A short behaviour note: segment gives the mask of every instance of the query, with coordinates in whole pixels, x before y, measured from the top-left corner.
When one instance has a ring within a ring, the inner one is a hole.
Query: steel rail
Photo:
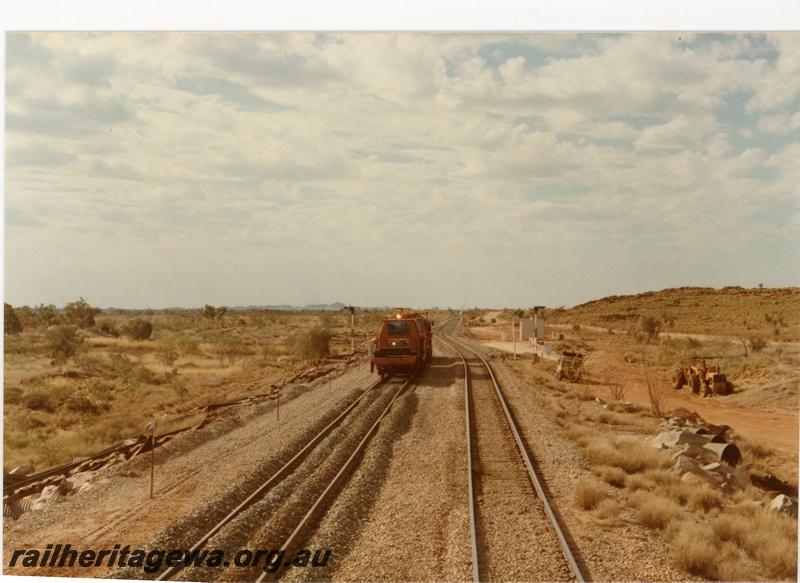
[[[520,433],[508,407],[506,400],[491,367],[479,352],[450,337],[450,340],[472,353],[480,360],[488,372],[510,428],[514,436],[517,447],[523,459],[530,479],[559,540],[563,553],[578,583],[585,583],[584,578],[546,496],[521,437]],[[458,349],[453,348],[463,359],[465,358]]]
[[[461,358],[464,369],[465,376],[464,391],[466,407],[466,426],[468,478],[470,533],[472,558],[473,572],[473,582],[480,582],[479,571],[479,562],[477,546],[477,541],[475,517],[475,499],[474,495],[471,438],[471,430],[470,425],[471,411],[469,395],[470,378],[467,362],[463,355],[454,347],[440,337],[437,337],[438,340],[453,350]]]
[[[239,514],[250,506],[270,488],[287,475],[294,465],[323,439],[350,413],[366,394],[386,382],[386,380],[378,380],[366,389],[339,415],[324,428],[274,474],[265,482],[214,526],[189,549],[189,553],[193,553],[201,548],[216,534]],[[160,581],[169,579],[185,567],[182,562],[165,570],[156,580]]]
[[[380,423],[388,413],[396,400],[402,393],[415,379],[412,377],[405,381],[392,398],[381,414],[364,436],[350,456],[304,516],[291,534],[280,548],[280,552],[285,553],[291,549],[305,531],[313,517],[321,508],[328,496],[332,492],[355,459],[360,455],[367,443],[377,430]],[[262,583],[275,580],[279,575],[277,571],[271,573],[264,571],[257,580],[257,583]]]

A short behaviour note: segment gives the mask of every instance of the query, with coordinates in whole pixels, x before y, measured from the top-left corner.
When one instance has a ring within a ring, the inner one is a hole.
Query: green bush
[[[95,323],[95,317],[103,311],[98,308],[89,305],[82,296],[78,301],[67,304],[64,310],[64,316],[67,322],[76,326],[80,329],[86,329],[94,327]]]
[[[226,360],[229,366],[233,364],[238,360],[249,354],[249,350],[243,339],[237,336],[224,335],[217,338],[214,342],[214,352],[219,359],[221,365],[225,365]]]
[[[165,337],[158,340],[157,358],[166,366],[171,366],[177,360],[179,356],[174,337]]]
[[[13,307],[9,304],[5,302],[4,307],[4,333],[14,335],[22,333],[23,329],[22,324],[17,315]]]
[[[199,354],[200,350],[199,343],[194,339],[186,337],[178,337],[175,341],[175,348],[180,356],[183,357],[191,355]]]
[[[24,391],[18,387],[6,387],[3,391],[4,403],[8,405],[21,404]]]
[[[121,379],[123,385],[130,388],[136,388],[142,383],[155,384],[155,376],[153,372],[141,364],[135,361],[128,356],[119,352],[110,352],[109,356],[115,375]]]
[[[120,336],[120,332],[118,328],[114,325],[112,321],[108,320],[101,320],[97,322],[97,327],[99,331],[103,334],[107,336],[115,337],[115,338]]]
[[[52,413],[57,409],[56,405],[50,394],[40,390],[33,390],[22,395],[21,402],[28,409],[48,412]]]
[[[73,325],[59,325],[53,327],[46,332],[45,337],[45,342],[50,356],[54,361],[58,363],[66,361],[69,357],[74,357],[86,347],[83,336],[78,332],[78,328]]]
[[[77,394],[68,398],[65,403],[65,407],[68,411],[85,414],[94,415],[98,415],[107,410],[109,407],[107,403],[99,404],[90,399],[85,395],[81,394]]]
[[[123,328],[123,332],[132,340],[141,341],[149,339],[153,330],[152,324],[148,321],[141,318],[135,318],[126,324]]]
[[[306,362],[322,358],[329,355],[330,351],[330,346],[331,332],[324,328],[320,327],[316,327],[301,334],[293,339],[292,344],[292,351],[295,356]]]

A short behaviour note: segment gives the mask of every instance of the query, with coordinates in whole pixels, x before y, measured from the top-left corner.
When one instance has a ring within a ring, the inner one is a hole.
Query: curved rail
[[[293,467],[338,425],[370,391],[385,383],[385,380],[378,380],[366,389],[339,415],[324,428],[284,465],[249,496],[214,526],[189,549],[190,554],[200,549],[217,533],[243,511],[254,504],[270,488],[275,485],[289,473]],[[156,580],[168,580],[185,567],[184,563],[180,563],[167,569]]]
[[[449,337],[452,342],[459,345],[464,349],[476,355],[488,372],[503,411],[525,465],[529,477],[559,540],[563,553],[578,583],[584,583],[584,578],[548,501],[523,442],[519,431],[492,369],[480,353]],[[475,513],[474,506],[472,474],[471,449],[468,445],[469,467],[470,515],[473,561],[473,575],[475,581],[479,581],[479,574],[476,537],[474,517]],[[462,351],[439,337],[439,341],[448,346],[461,357],[465,370],[465,384],[467,416],[467,434],[468,444],[470,439],[470,421],[469,388],[470,383],[466,359]]]

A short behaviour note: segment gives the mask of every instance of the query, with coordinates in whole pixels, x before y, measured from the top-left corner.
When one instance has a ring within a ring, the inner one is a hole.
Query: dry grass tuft
[[[602,486],[594,482],[588,481],[583,481],[575,488],[575,501],[578,507],[584,510],[594,510],[607,496],[607,492]]]
[[[615,466],[630,474],[638,473],[650,469],[663,469],[671,466],[672,462],[669,456],[651,447],[644,442],[626,441],[616,444],[605,438],[601,438],[584,447],[584,454],[591,463],[601,465]]]
[[[702,517],[714,510],[722,508],[725,504],[725,500],[722,493],[709,487],[700,486],[693,489],[688,498],[688,506],[693,509],[698,516]]]
[[[594,511],[594,516],[601,520],[607,521],[613,518],[617,518],[620,512],[620,508],[617,502],[610,498],[605,498],[597,505]]]
[[[627,474],[620,468],[612,466],[603,465],[601,466],[596,466],[592,468],[592,472],[608,484],[617,488],[621,488],[625,487],[627,479]]]
[[[648,491],[640,490],[633,493],[629,499],[629,504],[637,510],[637,516],[642,523],[649,528],[663,530],[667,528],[670,524],[684,519],[684,513],[681,507],[677,503],[670,499]]]
[[[689,524],[679,529],[673,541],[673,554],[676,565],[685,572],[712,580],[718,580],[717,564],[719,551],[717,542],[711,533],[707,529],[695,524]]]
[[[712,528],[715,535],[721,540],[733,543],[761,564],[766,577],[780,579],[797,578],[797,521],[784,515],[748,505],[742,505],[735,508],[732,513],[721,515],[713,521]]]

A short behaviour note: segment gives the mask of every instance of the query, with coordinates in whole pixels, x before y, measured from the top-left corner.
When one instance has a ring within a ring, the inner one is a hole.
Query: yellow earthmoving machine
[[[716,395],[726,395],[733,392],[733,384],[727,378],[718,365],[707,364],[705,360],[721,357],[706,357],[692,356],[682,360],[672,373],[673,389],[679,390],[687,383],[693,393],[699,394],[702,390],[703,396]]]

